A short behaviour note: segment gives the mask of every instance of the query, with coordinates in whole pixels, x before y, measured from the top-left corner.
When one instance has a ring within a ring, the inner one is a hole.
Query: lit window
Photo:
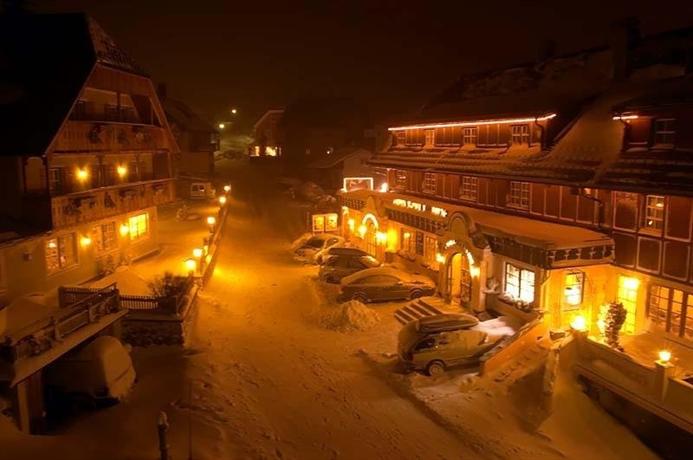
[[[567,273],[565,279],[564,298],[565,310],[569,310],[574,309],[582,303],[583,298],[584,276],[583,272],[576,271]]]
[[[639,283],[638,279],[625,276],[619,276],[618,281],[618,302],[622,303],[627,312],[625,321],[622,329],[624,333],[631,334],[635,333],[635,321]]]
[[[437,239],[426,235],[424,239],[424,259],[427,265],[433,268],[437,268],[439,264],[436,260],[436,255],[438,252],[438,246]]]
[[[529,183],[525,182],[511,181],[510,184],[510,190],[508,202],[508,206],[523,209],[529,209]]]
[[[476,146],[478,137],[478,129],[475,127],[467,127],[463,129],[463,144],[468,145],[472,145]]]
[[[511,132],[512,144],[529,144],[529,126],[526,124],[519,125],[511,125]]]
[[[467,200],[476,201],[478,196],[478,178],[470,176],[462,176],[461,180],[460,189],[460,198]]]
[[[510,263],[506,263],[505,270],[505,278],[504,293],[516,301],[521,301],[527,303],[533,303],[534,298],[535,272],[518,267]]]
[[[675,119],[671,118],[663,118],[654,120],[654,138],[653,142],[656,147],[671,147],[674,145],[675,137]]]
[[[645,200],[645,209],[643,223],[643,228],[661,231],[663,227],[664,217],[664,196],[654,195],[646,195]]]
[[[658,285],[650,285],[648,301],[648,314],[653,324],[658,328],[664,331],[678,336],[691,338],[693,335],[693,294],[676,289]]]
[[[47,240],[45,244],[45,254],[46,268],[48,273],[53,273],[76,264],[77,260],[75,246],[75,237],[72,233]]]
[[[408,182],[408,175],[407,171],[403,170],[397,170],[395,174],[396,176],[396,182],[395,184],[396,188],[404,190],[407,188]]]
[[[136,215],[129,218],[128,222],[129,226],[129,230],[130,240],[133,241],[140,239],[147,236],[149,231],[149,224],[148,213],[144,213],[142,214]]]
[[[437,190],[437,175],[434,173],[424,173],[423,186],[423,193],[435,194]]]
[[[115,222],[111,222],[95,226],[92,231],[93,238],[96,250],[100,252],[107,251],[116,247],[117,241]]]

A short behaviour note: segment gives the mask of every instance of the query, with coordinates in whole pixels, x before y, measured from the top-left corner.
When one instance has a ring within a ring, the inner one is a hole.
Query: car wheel
[[[412,290],[410,294],[410,299],[415,299],[419,298],[423,296],[423,292],[419,290]]]
[[[367,303],[368,302],[368,298],[366,294],[362,292],[356,292],[352,297],[353,300],[355,300],[359,301],[363,303]]]
[[[445,371],[445,366],[443,362],[438,360],[429,362],[426,368],[426,374],[432,377],[436,377],[442,375]]]

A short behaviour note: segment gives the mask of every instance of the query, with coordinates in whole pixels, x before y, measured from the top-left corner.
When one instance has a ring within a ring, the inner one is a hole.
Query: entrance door
[[[367,230],[365,236],[365,240],[366,246],[365,250],[371,255],[377,258],[376,231],[375,225],[369,221],[367,224]]]
[[[451,256],[447,268],[447,295],[451,302],[467,306],[471,300],[472,280],[467,259],[463,254],[458,252]]]
[[[639,281],[639,280],[635,278],[624,276],[619,276],[618,281],[618,301],[623,304],[627,312],[625,322],[622,329],[624,333],[631,334],[635,332],[636,311]]]

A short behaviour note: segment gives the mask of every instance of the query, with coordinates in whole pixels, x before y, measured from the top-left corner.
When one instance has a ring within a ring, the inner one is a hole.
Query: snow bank
[[[361,302],[352,300],[347,302],[343,303],[327,312],[322,318],[321,323],[326,328],[343,332],[358,331],[364,331],[370,329],[380,322],[380,317],[377,312],[369,308]]]

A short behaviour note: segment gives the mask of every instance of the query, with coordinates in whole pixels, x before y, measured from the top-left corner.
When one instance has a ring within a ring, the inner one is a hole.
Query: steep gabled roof
[[[97,63],[134,73],[143,74],[136,65],[93,20],[83,14],[28,14],[7,16],[0,15],[0,155],[43,155],[71,109],[90,73]]]
[[[161,102],[170,124],[175,125],[182,131],[192,131],[214,133],[218,131],[214,127],[195,112],[186,104],[182,101],[174,99],[167,96],[161,98]]]

